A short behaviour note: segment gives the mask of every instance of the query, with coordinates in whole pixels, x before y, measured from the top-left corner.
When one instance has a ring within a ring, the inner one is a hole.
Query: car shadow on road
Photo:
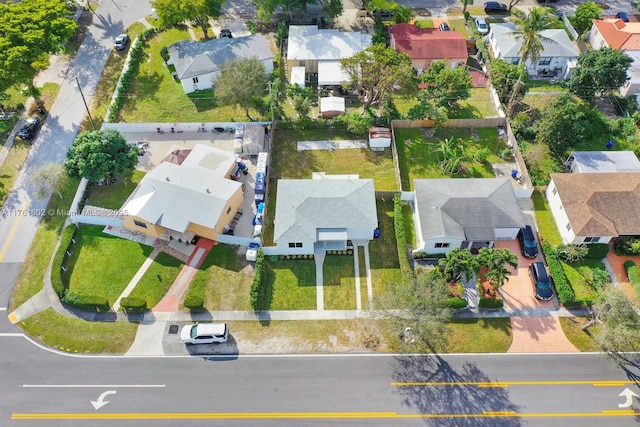
[[[224,361],[237,360],[239,355],[237,343],[231,334],[225,343],[215,344],[205,344],[187,345],[186,350],[191,356],[200,357],[207,361]]]
[[[476,383],[489,383],[493,381],[473,363],[466,362],[458,371],[439,355],[421,357],[406,357],[398,356],[393,363],[393,374],[397,389],[396,393],[401,396],[404,405],[422,414],[451,414],[451,417],[425,417],[425,424],[441,427],[520,427],[523,421],[515,417],[485,416],[489,413],[518,412],[519,407],[510,400],[507,387],[481,387]]]

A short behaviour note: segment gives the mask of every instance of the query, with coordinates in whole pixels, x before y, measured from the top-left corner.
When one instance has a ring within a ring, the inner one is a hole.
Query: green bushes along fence
[[[632,285],[636,298],[636,299],[640,299],[640,270],[634,261],[630,260],[626,260],[624,264],[625,270],[626,270],[629,281]]]
[[[61,300],[64,298],[68,288],[68,282],[70,271],[66,273],[64,263],[68,257],[67,252],[69,252],[77,230],[77,225],[72,223],[63,230],[59,247],[57,252],[54,257],[51,274],[51,282],[54,290]]]
[[[560,303],[567,306],[572,306],[577,305],[581,302],[576,300],[576,296],[567,278],[560,262],[553,247],[547,242],[542,243],[542,247],[550,273],[553,279]]]
[[[125,297],[120,300],[120,306],[123,311],[129,313],[139,312],[143,312],[147,310],[147,301],[141,298],[129,297]]]
[[[406,253],[406,235],[402,212],[402,202],[400,194],[398,192],[394,197],[394,227],[397,245],[399,263],[403,278],[406,280],[410,278],[412,274],[412,272]]]
[[[250,294],[250,304],[254,310],[258,310],[260,303],[263,285],[264,269],[264,265],[265,257],[262,248],[258,248],[255,265],[255,273],[253,281],[251,285]]]

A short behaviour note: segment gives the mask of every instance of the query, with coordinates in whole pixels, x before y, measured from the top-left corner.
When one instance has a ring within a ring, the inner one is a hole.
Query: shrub
[[[504,304],[503,300],[499,299],[489,298],[483,298],[481,297],[479,301],[478,307],[481,308],[502,308]]]
[[[72,223],[63,230],[58,250],[54,258],[52,267],[51,280],[52,286],[59,298],[64,298],[68,285],[65,284],[66,278],[65,273],[62,268],[67,257],[66,252],[71,248],[72,242],[77,230],[77,225]]]
[[[630,260],[626,260],[624,264],[625,269],[627,273],[629,280],[633,287],[636,298],[640,298],[640,270],[634,261]]]
[[[451,297],[444,300],[443,303],[444,306],[453,309],[462,309],[467,307],[467,300],[463,298],[455,297]]]
[[[250,303],[254,310],[258,310],[261,301],[263,280],[264,270],[264,263],[265,257],[262,248],[258,248],[255,266],[255,273],[253,281],[251,286],[250,293]]]
[[[640,254],[640,238],[627,238],[618,240],[614,245],[615,252],[619,255],[636,255]]]
[[[490,149],[486,147],[484,147],[476,152],[473,156],[476,161],[480,163],[486,163],[488,158],[492,154]]]
[[[555,252],[559,258],[567,263],[571,263],[575,262],[580,261],[588,254],[588,248],[584,245],[560,245],[556,248]]]
[[[202,297],[194,295],[190,295],[185,298],[183,305],[188,309],[194,311],[203,310],[204,306],[204,301]]]
[[[592,259],[602,259],[606,257],[609,251],[609,245],[602,243],[587,244],[588,252],[585,258]]]
[[[258,30],[254,22],[250,21],[247,21],[246,24],[247,28],[250,32],[251,34],[255,34],[259,31]]]
[[[84,295],[71,291],[67,291],[64,296],[63,301],[68,304],[81,309],[96,311],[108,311],[110,308],[109,301],[105,297],[90,295]]]
[[[166,63],[170,58],[170,55],[168,51],[168,47],[167,46],[163,46],[160,50],[160,55]]]
[[[400,194],[398,192],[394,197],[394,227],[398,253],[399,263],[402,274],[405,279],[408,279],[412,273],[406,254],[406,238],[402,210],[402,203]]]
[[[542,248],[557,292],[560,303],[569,306],[576,305],[577,301],[575,294],[567,278],[560,262],[556,255],[556,254],[552,247],[548,242],[542,243]]]
[[[120,306],[124,312],[142,312],[147,310],[147,301],[141,298],[131,297],[123,297],[120,301]]]

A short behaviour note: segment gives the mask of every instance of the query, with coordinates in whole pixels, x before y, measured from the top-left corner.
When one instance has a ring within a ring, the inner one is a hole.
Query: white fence
[[[252,238],[236,236],[230,235],[218,234],[217,239],[218,242],[233,245],[243,246],[247,246],[251,243],[256,243],[260,244],[262,241],[258,238]]]
[[[204,123],[186,122],[181,123],[104,123],[100,130],[113,129],[123,133],[147,132],[152,133],[172,133],[173,128],[173,133],[192,132],[206,132],[215,132],[213,128],[218,128],[229,129],[234,131],[237,124],[249,125],[270,125],[270,122],[208,122]]]

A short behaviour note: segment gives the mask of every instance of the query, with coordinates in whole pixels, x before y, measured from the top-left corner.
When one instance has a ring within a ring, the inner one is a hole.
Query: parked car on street
[[[186,345],[199,344],[223,343],[227,341],[229,333],[228,326],[224,323],[195,323],[197,324],[184,326],[181,331],[181,339]]]
[[[127,45],[128,44],[130,40],[128,35],[123,33],[117,36],[114,42],[114,49],[118,51],[126,49]]]
[[[627,13],[625,12],[618,12],[617,14],[616,12],[615,18],[620,19],[624,22],[629,22],[629,18]]]
[[[507,12],[507,7],[505,4],[493,1],[488,2],[484,3],[484,7],[485,13],[489,14],[492,13],[503,13]]]
[[[489,27],[484,18],[475,18],[475,23],[477,30],[480,35],[487,35],[489,32]]]
[[[220,32],[220,38],[233,38],[232,34],[230,29],[222,29]]]
[[[447,22],[443,22],[439,24],[439,30],[442,31],[450,31],[451,29],[448,23]]]
[[[529,268],[529,272],[531,276],[535,291],[535,296],[539,299],[545,301],[550,300],[553,296],[553,291],[551,287],[551,281],[543,262],[533,262]]]
[[[520,244],[522,254],[528,258],[533,258],[537,257],[538,253],[538,249],[533,230],[531,226],[527,225],[519,231],[518,235],[518,239]]]
[[[25,125],[21,128],[17,135],[17,137],[23,140],[30,140],[34,138],[38,130],[40,125],[40,121],[38,117],[30,117],[25,121]]]

